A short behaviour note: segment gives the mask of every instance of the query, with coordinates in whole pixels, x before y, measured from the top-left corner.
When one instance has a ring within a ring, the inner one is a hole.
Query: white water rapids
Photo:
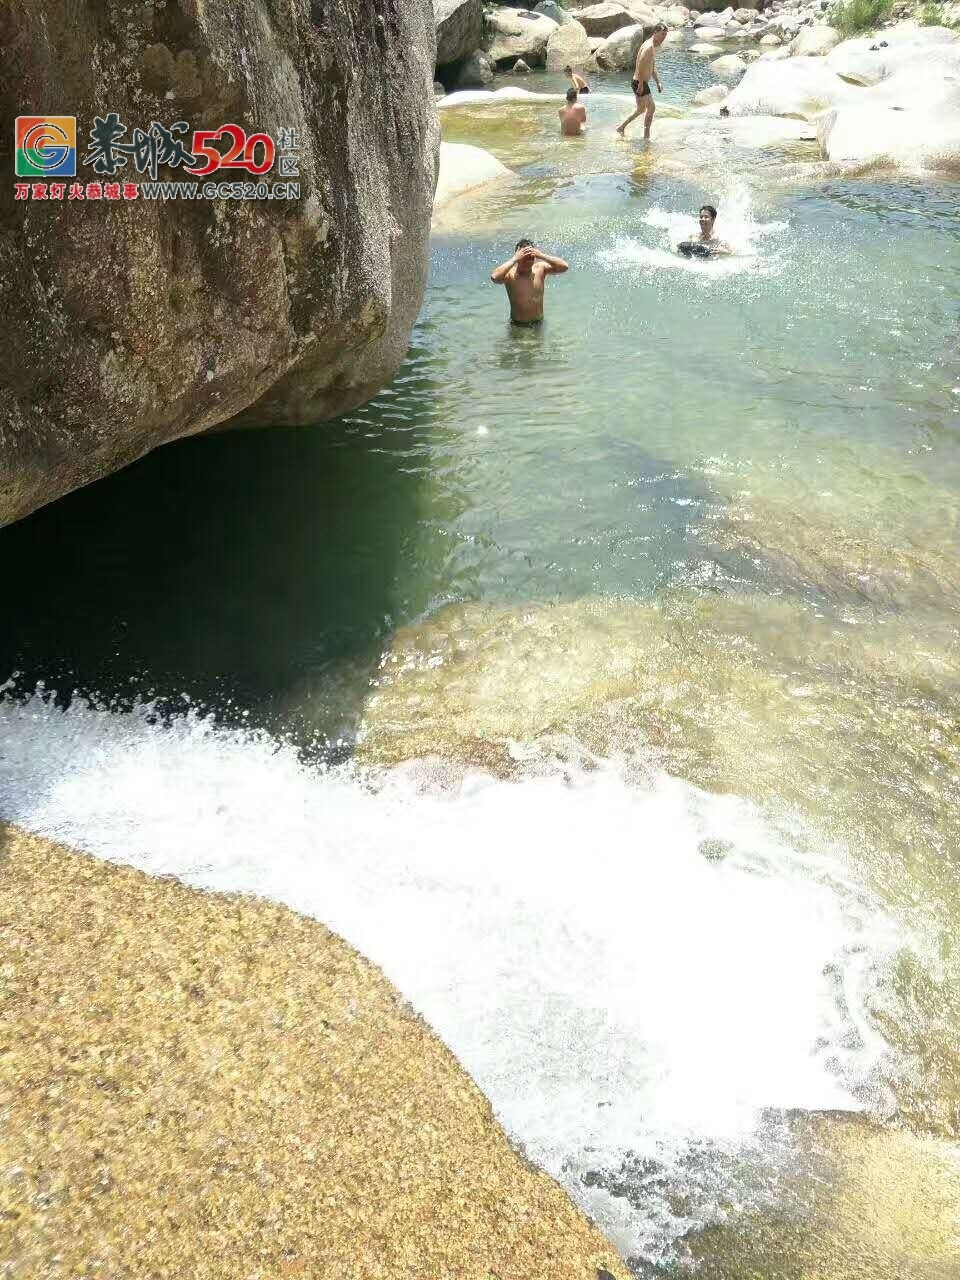
[[[112,713],[75,703],[65,712],[38,693],[24,702],[0,703],[0,811],[8,820],[96,855],[207,888],[262,894],[324,921],[378,964],[454,1051],[490,1099],[499,1119],[532,1159],[561,1179],[628,1257],[663,1258],[687,1228],[714,1216],[716,1197],[741,1204],[757,1193],[757,1153],[765,1108],[858,1108],[888,1047],[870,1025],[869,1000],[903,938],[835,850],[801,832],[777,832],[745,801],[709,795],[664,774],[639,787],[614,763],[512,783],[472,774],[455,790],[428,785],[415,765],[370,779],[346,766],[320,773],[265,735],[221,730],[194,714],[162,725],[147,707]],[[634,1204],[602,1187],[624,1162],[638,1159],[657,1172]],[[718,1152],[727,1171],[718,1190],[703,1173]],[[749,1152],[753,1173],[741,1184],[729,1168]],[[691,1207],[680,1213],[670,1195],[680,1190]]]

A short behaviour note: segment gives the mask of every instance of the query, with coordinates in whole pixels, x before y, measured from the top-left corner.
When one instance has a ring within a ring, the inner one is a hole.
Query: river
[[[492,149],[517,177],[459,199],[438,217],[428,294],[403,371],[370,405],[320,428],[216,435],[172,446],[0,533],[7,613],[0,652],[9,683],[0,710],[0,815],[81,848],[203,886],[259,892],[321,918],[379,964],[466,1065],[516,1143],[567,1187],[642,1276],[811,1277],[956,1276],[960,1190],[960,649],[960,449],[960,222],[953,185],[825,177],[803,136],[748,148],[690,125],[689,101],[712,75],[682,49],[661,57],[665,91],[650,147],[612,135],[630,105],[620,78],[596,77],[586,140],[558,138],[555,101],[445,109],[444,137]],[[524,235],[570,260],[569,274],[550,281],[543,328],[515,331],[489,272]],[[739,251],[721,263],[681,260],[671,250],[706,201],[720,207],[717,231]],[[563,78],[542,73],[515,83],[556,93]]]

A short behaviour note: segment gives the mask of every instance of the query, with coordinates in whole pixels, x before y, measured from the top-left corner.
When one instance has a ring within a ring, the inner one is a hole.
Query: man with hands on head
[[[544,253],[528,239],[521,239],[516,246],[514,254],[510,259],[493,270],[490,277],[492,282],[506,286],[511,308],[511,322],[520,325],[533,325],[542,322],[545,280],[548,275],[565,273],[568,269],[568,263],[560,258]]]

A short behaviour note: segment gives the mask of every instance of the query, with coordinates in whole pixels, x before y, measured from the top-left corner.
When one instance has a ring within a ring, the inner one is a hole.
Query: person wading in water
[[[587,117],[586,109],[578,101],[578,94],[574,88],[569,88],[566,94],[566,105],[558,112],[561,124],[561,132],[562,136],[577,137],[582,136]]]
[[[618,126],[616,131],[621,137],[625,137],[625,129],[637,118],[644,114],[644,138],[649,139],[653,117],[656,109],[649,82],[652,78],[659,92],[663,93],[662,84],[655,64],[655,52],[663,43],[667,34],[667,27],[661,23],[655,26],[651,35],[641,46],[637,56],[632,87],[636,101],[636,111]]]
[[[578,94],[590,94],[590,86],[586,79],[573,70],[572,66],[567,65],[564,69],[564,73],[571,81],[573,87],[577,90]]]
[[[712,205],[703,205],[699,212],[700,234],[698,238],[681,242],[677,247],[680,254],[687,257],[710,257],[731,255],[734,251],[726,242],[719,239],[715,233],[715,224],[718,210]]]
[[[538,325],[543,319],[544,286],[547,275],[565,273],[568,269],[568,263],[560,258],[545,254],[528,239],[522,239],[517,243],[514,255],[506,262],[495,268],[490,277],[492,282],[506,287],[510,302],[512,323],[520,325]]]

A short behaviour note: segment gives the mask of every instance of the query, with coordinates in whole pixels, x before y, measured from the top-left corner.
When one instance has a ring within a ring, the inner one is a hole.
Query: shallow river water
[[[805,1279],[960,1275],[960,647],[960,347],[960,226],[954,186],[824,178],[804,137],[754,148],[689,118],[689,100],[711,73],[681,51],[662,58],[665,93],[650,145],[612,135],[630,105],[620,78],[596,78],[587,139],[556,137],[557,101],[444,109],[444,137],[492,149],[516,177],[457,200],[438,216],[429,291],[404,370],[372,404],[322,428],[215,436],[174,446],[0,534],[7,616],[0,656],[12,683],[0,708],[0,815],[88,850],[207,886],[263,892],[322,918],[379,963],[462,1059],[518,1145],[563,1182],[641,1274]],[[511,329],[504,295],[487,277],[523,235],[570,260],[569,274],[549,282],[542,329]],[[687,262],[671,252],[706,200],[720,207],[717,231],[739,251],[724,263]],[[539,74],[522,87],[559,92],[563,79]]]

